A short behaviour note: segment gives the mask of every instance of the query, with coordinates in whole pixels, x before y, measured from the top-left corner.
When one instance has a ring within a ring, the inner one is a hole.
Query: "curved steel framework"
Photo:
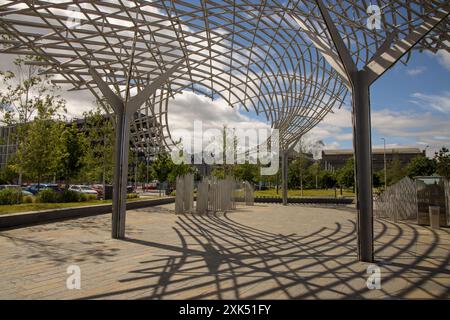
[[[4,1],[0,8],[0,31],[6,53],[39,55],[43,58],[42,63],[46,73],[55,75],[55,82],[79,90],[88,89],[100,100],[105,99],[113,108],[117,116],[118,139],[116,143],[117,150],[116,189],[126,182],[127,145],[131,114],[158,122],[151,126],[139,125],[139,120],[130,124],[136,127],[133,141],[144,150],[172,144],[167,122],[168,100],[186,90],[227,101],[232,106],[239,106],[266,118],[273,128],[279,129],[282,149],[287,150],[305,133],[320,122],[333,107],[340,107],[348,93],[352,93],[357,176],[359,190],[371,189],[369,85],[414,47],[428,50],[449,49],[448,1],[397,0],[391,1],[321,1],[241,0],[81,1],[29,1]],[[124,237],[125,222],[123,194],[115,193],[113,217],[124,214],[112,236]],[[358,196],[358,207],[363,202],[372,202],[371,192]],[[372,205],[363,209],[368,215],[365,226],[371,228]],[[371,261],[371,253],[360,259]],[[359,232],[371,233],[365,228]],[[371,242],[359,246],[372,246]]]
[[[241,105],[248,111],[263,115],[274,127],[280,130],[282,145],[287,146],[297,141],[299,137],[317,124],[333,107],[340,106],[346,94],[346,89],[334,71],[315,47],[308,43],[300,27],[278,2],[215,1],[54,1],[12,1],[1,8],[2,30],[10,36],[8,53],[33,54],[43,56],[47,65],[46,72],[57,76],[56,83],[73,85],[73,89],[90,89],[98,99],[102,97],[88,69],[93,67],[113,90],[125,97],[128,89],[132,94],[142,90],[151,81],[181,61],[181,65],[150,98],[139,110],[142,115],[157,116],[161,130],[155,134],[170,146],[171,142],[167,122],[167,101],[177,93],[188,90],[215,98],[222,98],[232,106]],[[140,145],[145,149],[147,141],[141,139]]]

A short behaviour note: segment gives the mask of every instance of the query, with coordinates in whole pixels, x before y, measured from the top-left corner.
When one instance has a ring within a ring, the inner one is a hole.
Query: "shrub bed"
[[[56,192],[53,190],[47,189],[39,192],[37,196],[37,202],[46,203],[61,203],[82,202],[95,200],[98,198],[94,195],[89,195],[81,193],[71,190],[64,190],[60,192]]]
[[[7,189],[0,190],[0,205],[9,205],[18,204],[22,203],[23,198],[22,191],[19,189],[5,188]]]
[[[128,194],[127,195],[127,199],[134,199],[139,198],[139,195],[136,193],[130,193]]]
[[[55,203],[59,202],[60,198],[60,195],[56,192],[54,190],[48,189],[44,189],[46,190],[41,190],[37,195],[36,201],[42,203]]]

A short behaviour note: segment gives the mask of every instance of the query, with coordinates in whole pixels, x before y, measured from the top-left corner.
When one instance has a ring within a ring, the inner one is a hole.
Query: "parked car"
[[[24,190],[18,185],[0,185],[0,190],[7,189],[18,189],[22,191],[22,195],[25,196],[32,196],[33,194],[31,192]]]
[[[98,192],[92,188],[88,186],[82,185],[71,185],[69,188],[69,190],[75,191],[81,193],[89,195],[94,195],[97,197],[99,196]]]
[[[91,188],[96,191],[97,191],[99,197],[103,197],[104,192],[103,187],[103,185],[99,184],[93,184],[95,185],[91,185]]]
[[[24,189],[25,191],[29,192],[34,195],[36,195],[39,191],[49,189],[53,190],[57,192],[61,191],[59,185],[55,184],[49,184],[43,183],[45,184],[32,184]]]
[[[157,188],[157,182],[150,182],[152,183],[147,183],[143,185],[143,191],[154,190],[158,189]]]

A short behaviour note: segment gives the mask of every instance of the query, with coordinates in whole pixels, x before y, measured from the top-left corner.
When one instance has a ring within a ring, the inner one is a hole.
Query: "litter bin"
[[[440,225],[440,207],[438,206],[429,206],[430,224],[431,228],[434,229],[439,229]]]

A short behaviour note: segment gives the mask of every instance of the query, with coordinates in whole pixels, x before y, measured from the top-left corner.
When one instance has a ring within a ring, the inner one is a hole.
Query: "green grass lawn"
[[[303,197],[334,197],[335,193],[334,189],[303,189]],[[255,190],[255,197],[282,197],[282,191],[280,187],[278,195],[276,192],[276,189],[262,190]],[[288,197],[302,197],[301,190],[294,190],[290,189],[288,192]],[[345,190],[344,188],[342,196],[354,196],[355,194],[350,190]],[[338,188],[336,191],[337,196],[340,197],[340,191]]]
[[[21,212],[38,211],[45,210],[66,208],[75,207],[80,207],[93,205],[106,204],[112,203],[112,200],[92,200],[84,202],[60,203],[26,203],[14,205],[0,205],[0,215],[2,214],[17,213]],[[159,196],[146,196],[138,198],[131,199],[127,199],[127,202],[131,202],[156,198]]]

